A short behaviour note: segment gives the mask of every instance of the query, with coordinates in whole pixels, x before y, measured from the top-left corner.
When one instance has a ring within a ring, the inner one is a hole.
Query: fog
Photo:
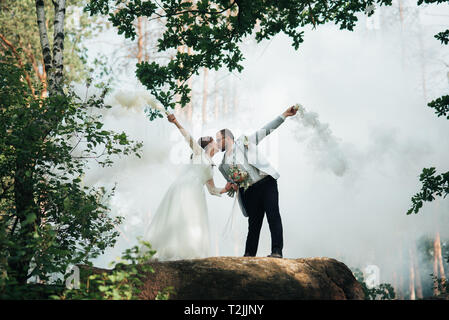
[[[434,61],[441,58],[445,48],[432,36],[443,27],[422,27],[423,48],[408,42],[401,50],[401,39],[410,39],[400,27],[393,25],[386,31],[375,27],[380,21],[362,19],[354,32],[339,30],[336,26],[328,25],[306,30],[304,42],[296,52],[287,36],[280,35],[256,45],[250,38],[242,47],[245,57],[243,73],[229,75],[237,89],[238,108],[231,116],[209,122],[202,128],[200,121],[200,99],[194,102],[193,126],[186,125],[195,138],[205,135],[215,136],[215,132],[227,126],[236,136],[256,130],[295,103],[300,103],[307,111],[307,118],[289,118],[260,144],[260,148],[279,172],[280,209],[284,231],[284,258],[325,257],[338,258],[351,267],[363,268],[371,263],[380,267],[380,282],[392,281],[391,274],[405,272],[403,255],[416,240],[425,235],[432,237],[438,229],[443,239],[447,237],[448,199],[425,204],[418,215],[405,215],[411,204],[410,198],[420,189],[419,175],[423,167],[435,166],[440,173],[448,170],[449,146],[449,127],[446,119],[437,117],[425,102],[448,92],[447,69]],[[83,182],[88,185],[118,186],[110,204],[112,213],[126,217],[117,245],[93,262],[99,266],[105,266],[126,248],[137,243],[135,237],[142,236],[167,188],[176,178],[180,163],[187,163],[190,152],[181,135],[165,118],[150,122],[142,112],[150,97],[130,72],[127,86],[118,87],[107,99],[113,107],[104,113],[105,127],[126,132],[132,138],[144,142],[143,158],[123,157],[117,160],[112,168],[98,168],[93,163]],[[211,256],[243,256],[248,221],[238,209],[233,212],[234,198],[210,196],[206,191],[211,232]],[[270,232],[265,218],[259,243],[258,256],[270,255]],[[214,170],[216,186],[223,186],[225,182],[219,171]],[[420,58],[424,52],[428,58],[424,76]],[[232,227],[224,234],[225,224],[233,219]],[[222,153],[214,157],[215,164],[221,163]],[[386,15],[398,9],[394,7],[383,10]],[[422,80],[427,78],[427,86],[424,93]]]

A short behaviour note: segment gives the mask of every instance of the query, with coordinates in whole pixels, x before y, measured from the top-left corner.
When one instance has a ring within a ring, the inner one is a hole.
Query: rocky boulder
[[[140,295],[140,299],[154,299],[157,293],[168,287],[173,287],[175,292],[170,295],[170,299],[217,300],[224,300],[295,299],[318,299],[322,300],[337,299],[364,299],[362,288],[346,265],[334,259],[326,258],[285,259],[250,257],[210,257],[212,258],[161,262],[155,261],[149,262],[155,272],[147,275]]]

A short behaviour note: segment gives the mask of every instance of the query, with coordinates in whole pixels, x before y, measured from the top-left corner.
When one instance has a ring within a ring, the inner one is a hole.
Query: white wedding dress
[[[171,185],[164,196],[158,208],[145,233],[143,240],[148,241],[157,253],[152,257],[162,261],[171,260],[202,258],[210,256],[210,246],[208,212],[204,188],[205,184],[210,194],[220,196],[220,190],[215,187],[213,180],[213,162],[205,152],[183,128],[181,131],[193,150],[193,156],[189,163]],[[146,248],[141,248],[145,252]]]

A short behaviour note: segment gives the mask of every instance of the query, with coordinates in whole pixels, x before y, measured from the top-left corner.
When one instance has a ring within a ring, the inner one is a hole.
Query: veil
[[[237,205],[238,201],[239,190],[238,189],[234,196],[234,200],[231,211],[229,215],[226,223],[223,230],[222,234],[222,238],[225,239],[230,237],[233,229],[235,217],[236,217],[236,212],[239,211],[239,205]]]

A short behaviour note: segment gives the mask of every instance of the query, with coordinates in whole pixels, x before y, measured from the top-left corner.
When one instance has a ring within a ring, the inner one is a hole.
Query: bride
[[[172,113],[168,117],[168,121],[176,125],[188,143],[193,152],[190,163],[171,185],[165,194],[152,220],[145,233],[143,240],[148,241],[156,252],[154,258],[161,260],[171,260],[201,258],[209,256],[210,245],[209,232],[208,213],[204,189],[205,184],[211,195],[220,196],[231,189],[232,185],[228,182],[223,189],[215,187],[213,176],[213,163],[211,159],[218,150],[217,144],[212,137],[201,137],[196,143],[191,136],[179,123]],[[143,251],[149,250],[142,247]]]

